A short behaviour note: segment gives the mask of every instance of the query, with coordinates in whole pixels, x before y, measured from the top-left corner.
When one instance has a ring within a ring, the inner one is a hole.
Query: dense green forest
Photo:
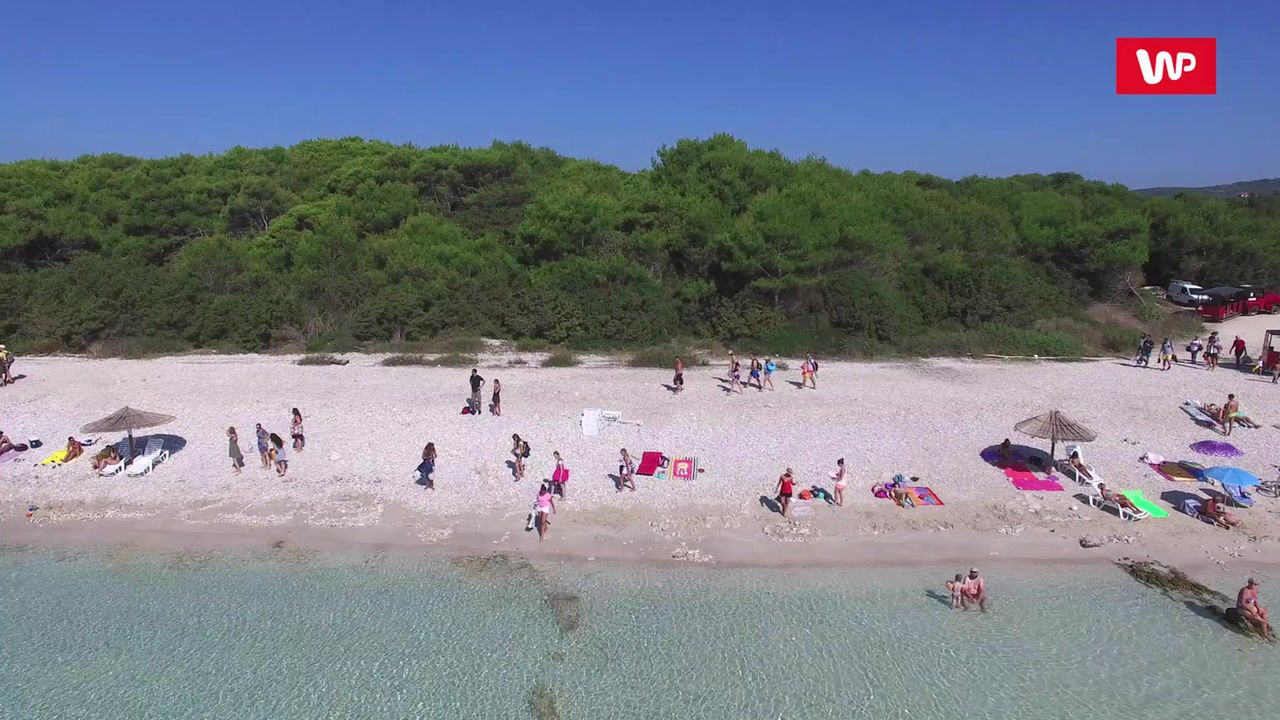
[[[1132,327],[1116,326],[1116,313],[1096,313],[1101,303],[1125,302],[1127,288],[1177,277],[1269,285],[1280,276],[1280,200],[1225,200],[1193,195],[1156,199],[1070,174],[951,180],[922,174],[850,172],[813,157],[796,162],[723,135],[661,148],[647,171],[633,172],[516,143],[476,149],[395,145],[352,138],[150,160],[108,154],[67,161],[24,161],[0,165],[0,338],[27,352],[108,348],[259,350],[281,347],[341,349],[419,342],[450,334],[526,339],[575,347],[637,347],[675,340],[745,342],[772,352],[945,352],[991,348],[1048,354],[1081,352],[1100,342],[1131,343]]]

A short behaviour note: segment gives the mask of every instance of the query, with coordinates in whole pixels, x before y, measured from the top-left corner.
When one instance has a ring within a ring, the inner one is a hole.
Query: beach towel
[[[62,464],[63,461],[67,453],[65,449],[61,449],[54,452],[42,460],[38,463],[43,466],[54,466]]]
[[[0,464],[8,462],[16,458],[20,454],[14,450],[7,450],[3,453],[0,453]]]
[[[1129,499],[1138,508],[1148,513],[1151,517],[1156,518],[1167,517],[1168,513],[1165,509],[1145,498],[1142,490],[1124,490],[1120,493]]]
[[[1181,409],[1189,415],[1196,423],[1206,427],[1215,427],[1219,424],[1207,414],[1199,404],[1191,401],[1187,401],[1181,404]]]
[[[678,480],[691,480],[696,478],[698,462],[697,458],[687,457],[678,457],[673,460],[671,464],[671,478]]]
[[[926,486],[912,486],[907,488],[908,493],[912,496],[916,507],[927,505],[943,506],[944,504],[934,491],[930,488]]]
[[[1016,489],[1023,491],[1054,491],[1058,492],[1065,491],[1063,487],[1054,475],[1044,478],[1038,478],[1030,473],[1025,473],[1018,476],[1010,478],[1011,482]]]
[[[639,465],[635,472],[639,475],[653,476],[661,463],[662,453],[654,451],[646,451],[642,453]]]
[[[1180,462],[1166,461],[1159,464],[1152,464],[1149,466],[1165,479],[1172,482],[1198,482],[1200,478],[1195,466]]]

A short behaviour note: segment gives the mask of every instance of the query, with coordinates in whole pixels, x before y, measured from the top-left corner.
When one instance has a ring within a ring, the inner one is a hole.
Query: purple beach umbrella
[[[1209,440],[1193,443],[1189,446],[1195,452],[1206,455],[1220,457],[1240,457],[1245,453],[1228,442]]]

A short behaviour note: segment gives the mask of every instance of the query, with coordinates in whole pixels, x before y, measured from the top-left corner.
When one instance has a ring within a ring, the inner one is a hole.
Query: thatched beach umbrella
[[[101,419],[83,426],[80,432],[89,433],[103,433],[124,431],[128,433],[127,460],[131,459],[133,444],[132,430],[153,427],[169,423],[176,419],[175,416],[139,410],[126,406],[119,410]]]
[[[1056,409],[1047,413],[1020,422],[1015,425],[1015,430],[1034,437],[1052,440],[1049,460],[1051,465],[1057,442],[1090,442],[1096,439],[1096,433],[1068,418]]]

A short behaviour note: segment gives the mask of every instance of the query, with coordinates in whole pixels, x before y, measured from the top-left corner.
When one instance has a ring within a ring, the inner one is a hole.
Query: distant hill
[[[1269,195],[1280,191],[1280,178],[1271,178],[1236,182],[1231,184],[1200,187],[1158,187],[1132,190],[1137,194],[1150,197],[1172,197],[1183,192],[1203,194],[1214,197],[1235,197],[1244,192],[1254,193],[1262,195]]]

